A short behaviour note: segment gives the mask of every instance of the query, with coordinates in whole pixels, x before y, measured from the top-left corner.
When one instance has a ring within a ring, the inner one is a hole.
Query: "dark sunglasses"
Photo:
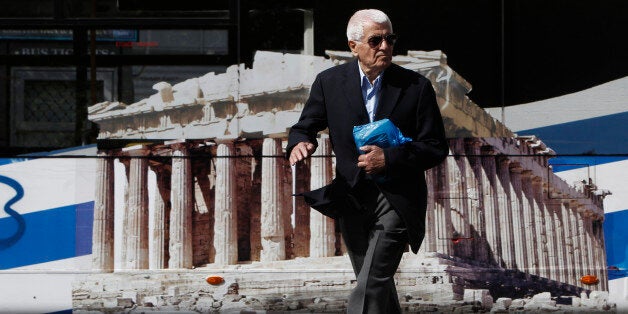
[[[386,35],[375,35],[368,38],[367,42],[371,48],[375,48],[379,47],[379,46],[383,40],[385,40],[387,44],[391,46],[394,45],[397,39],[397,35],[395,34],[390,34]]]

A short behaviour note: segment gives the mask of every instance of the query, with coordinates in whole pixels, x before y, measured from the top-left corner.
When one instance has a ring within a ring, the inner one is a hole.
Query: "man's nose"
[[[379,46],[381,50],[385,50],[392,47],[392,45],[388,44],[388,42],[384,39],[383,39]]]

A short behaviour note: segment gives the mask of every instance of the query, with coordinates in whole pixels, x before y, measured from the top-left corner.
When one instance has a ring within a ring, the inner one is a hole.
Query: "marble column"
[[[503,266],[502,262],[503,258],[500,237],[500,218],[498,204],[498,194],[497,190],[495,152],[491,146],[483,146],[481,149],[481,171],[479,171],[482,188],[482,206],[484,210],[485,217],[486,239],[488,247],[487,248],[489,258],[489,262],[499,266]]]
[[[269,138],[265,138],[263,142],[262,151],[263,158],[262,163],[261,204],[261,229],[262,249],[260,257],[260,261],[271,261],[284,260],[286,256],[285,245],[284,225],[283,218],[282,200],[283,193],[281,168],[280,164],[282,153],[279,139]]]
[[[114,269],[124,269],[123,263],[126,259],[126,243],[127,237],[125,236],[126,214],[126,208],[128,203],[129,169],[129,161],[127,157],[122,158],[117,158],[114,162],[114,180],[115,184],[114,189]]]
[[[587,274],[595,274],[596,270],[597,270],[595,256],[595,247],[592,240],[592,213],[587,209],[582,217],[583,223],[584,239],[584,252],[587,252],[583,255],[587,258],[587,266],[588,264]]]
[[[465,142],[467,154],[471,168],[466,181],[469,182],[469,197],[473,200],[470,215],[470,225],[473,231],[473,245],[474,259],[483,263],[488,263],[488,254],[486,242],[487,241],[486,219],[485,212],[483,206],[482,164],[480,148],[482,143],[475,139],[471,139]]]
[[[462,158],[458,156],[454,157],[455,153],[453,151],[454,147],[451,147],[449,155],[445,162],[447,168],[448,188],[446,197],[449,201],[450,207],[450,212],[452,227],[452,233],[450,236],[453,246],[453,255],[459,257],[468,258],[469,229],[467,200],[464,178],[461,172],[461,168],[459,163]]]
[[[436,251],[446,255],[453,255],[452,244],[451,240],[453,233],[453,229],[450,212],[450,200],[447,196],[449,192],[449,175],[447,171],[447,164],[451,161],[447,160],[434,168],[436,185],[439,192],[435,204],[434,214],[437,238],[436,242],[437,246]]]
[[[459,218],[454,224],[458,239],[454,234],[454,250],[456,255],[466,259],[473,259],[473,236],[470,227],[470,219],[469,217],[472,213],[473,204],[475,195],[474,193],[469,193],[469,186],[475,186],[475,181],[468,182],[471,167],[468,159],[465,153],[464,138],[457,138],[450,140],[450,158],[453,166],[452,171],[454,179],[454,185],[450,184],[450,197],[453,204],[452,205],[456,212],[451,214]]]
[[[595,245],[598,253],[594,255],[597,259],[598,271],[598,276],[601,282],[601,287],[603,291],[608,291],[608,275],[606,258],[607,258],[604,242],[603,224],[604,216],[600,215],[601,216],[597,216],[593,226],[593,230],[596,244]],[[628,293],[628,291],[625,292]]]
[[[167,259],[168,253],[167,249],[168,229],[168,224],[170,208],[170,173],[165,169],[165,165],[161,164],[150,167],[154,174],[154,185],[155,189],[153,197],[153,201],[149,209],[150,216],[152,220],[152,227],[149,234],[149,269],[157,270],[167,268]]]
[[[498,176],[497,192],[501,243],[502,255],[504,265],[503,266],[508,269],[514,269],[516,264],[515,253],[515,244],[513,228],[513,218],[514,212],[519,208],[513,208],[512,205],[513,204],[510,177],[510,160],[504,156],[498,157],[497,178]]]
[[[577,204],[575,212],[578,229],[578,250],[580,254],[581,267],[580,270],[579,278],[590,273],[591,264],[590,266],[589,261],[590,252],[587,245],[586,240],[586,232],[584,206],[581,204]],[[589,288],[588,286],[581,284],[582,287]]]
[[[593,256],[595,263],[596,268],[595,271],[596,276],[599,278],[601,283],[599,287],[603,289],[607,289],[605,286],[606,281],[604,273],[607,272],[607,265],[603,259],[602,261],[602,257],[607,257],[604,251],[604,247],[600,241],[599,232],[601,225],[601,221],[599,216],[595,215],[591,218],[593,219],[591,229],[592,227],[592,240],[595,254]]]
[[[570,202],[564,199],[560,202],[561,209],[561,213],[563,225],[563,235],[565,246],[565,255],[566,273],[565,282],[566,282],[572,285],[577,285],[576,269],[574,268],[576,267],[574,247],[575,238],[573,229],[574,229],[571,219],[571,215]]]
[[[96,186],[94,208],[93,237],[92,240],[92,269],[105,272],[110,272],[114,270],[114,159],[109,156],[104,152],[99,152],[97,161],[96,180]]]
[[[567,271],[568,269],[567,264],[565,238],[565,229],[562,214],[561,203],[555,199],[550,199],[547,204],[548,210],[551,216],[550,218],[553,223],[553,243],[554,261],[557,274],[555,280],[561,282],[568,282]]]
[[[189,157],[189,150],[185,142],[174,141],[165,143],[171,145],[172,151],[171,192],[171,204],[169,234],[170,234],[169,245],[169,251],[170,257],[168,265],[170,269],[177,269],[192,268],[193,264],[192,237],[193,184],[191,161]]]
[[[435,219],[435,214],[437,197],[436,182],[435,177],[437,174],[436,168],[432,168],[427,170],[425,174],[427,187],[428,191],[428,196],[426,210],[426,231],[425,237],[422,244],[420,248],[420,252],[437,252],[437,230],[438,230]]]
[[[543,206],[545,218],[546,244],[549,267],[549,278],[561,282],[562,278],[561,274],[562,268],[562,261],[559,257],[560,253],[556,240],[556,231],[557,227],[556,214],[550,200],[546,196],[545,190],[550,187],[544,186],[540,192],[541,202]]]
[[[511,201],[510,208],[512,212],[513,233],[515,253],[515,268],[525,272],[528,266],[527,246],[529,245],[526,232],[525,218],[523,208],[524,199],[523,199],[521,174],[523,169],[518,162],[511,162],[509,168],[510,179]]]
[[[236,162],[238,174],[237,179],[239,192],[243,194],[238,199],[238,206],[239,210],[238,214],[239,242],[239,258],[252,261],[259,261],[261,249],[261,179],[261,161],[254,156],[261,155],[262,139],[237,144],[236,149],[239,155],[247,157],[239,157]],[[246,178],[242,177],[242,173],[246,174]]]
[[[313,237],[321,236],[321,234],[314,234],[313,228],[311,227],[312,215],[316,215],[315,211],[310,207],[305,202],[303,197],[294,197],[294,206],[293,208],[292,189],[292,170],[289,163],[284,163],[285,184],[284,201],[284,213],[289,212],[290,216],[285,215],[284,221],[291,223],[285,225],[284,233],[289,236],[285,238],[287,242],[286,253],[287,256],[298,257],[306,257],[310,256],[311,250],[311,244]],[[295,169],[297,193],[305,189],[301,187],[310,186],[312,182],[317,180],[323,182],[323,177],[315,179],[311,168],[320,158],[329,159],[330,157],[313,157],[304,162],[295,164]],[[328,183],[325,181],[316,186],[321,186]],[[317,156],[321,147],[319,146],[316,151]],[[331,159],[329,163],[331,166]]]
[[[215,163],[216,167],[215,206],[214,240],[215,254],[215,263],[221,265],[236,264],[238,260],[237,219],[237,210],[236,201],[237,195],[235,174],[235,162],[233,158],[234,152],[233,145],[219,144],[217,148],[217,154]]]
[[[310,257],[327,257],[335,255],[335,223],[333,219],[323,215],[312,208],[310,212]],[[332,162],[331,157],[324,157],[331,155],[331,145],[328,137],[321,137],[316,151],[310,160],[311,164],[310,173],[311,177],[310,182],[310,190],[317,189],[330,183],[332,178]]]
[[[592,217],[591,230],[591,235],[592,249],[593,253],[592,256],[594,264],[594,273],[600,280],[600,285],[597,287],[603,288],[603,270],[607,269],[606,264],[601,262],[600,256],[605,256],[601,251],[600,243],[598,241],[597,229],[596,225],[598,221],[595,215]]]
[[[545,207],[542,198],[542,182],[541,178],[537,176],[532,176],[532,197],[533,203],[535,232],[537,241],[537,246],[536,246],[539,265],[539,275],[545,278],[551,278],[551,266],[549,256],[548,237],[546,227]]]
[[[582,254],[581,236],[582,230],[581,220],[577,211],[578,204],[575,200],[571,200],[569,206],[569,216],[572,234],[571,235],[573,248],[574,262],[574,284],[578,286],[584,286],[580,281],[581,277],[586,274],[586,269],[583,261]]]
[[[126,208],[123,234],[125,238],[125,244],[122,265],[123,269],[148,269],[148,187],[147,182],[148,160],[146,156],[150,153],[146,147],[134,147],[136,146],[123,149],[130,157],[129,166],[129,172],[128,199]]]
[[[537,247],[540,245],[539,240],[536,233],[534,203],[532,183],[532,174],[530,170],[524,170],[521,175],[522,191],[522,205],[524,226],[525,238],[527,242],[526,245],[526,253],[527,259],[526,269],[528,273],[535,275],[540,275]]]

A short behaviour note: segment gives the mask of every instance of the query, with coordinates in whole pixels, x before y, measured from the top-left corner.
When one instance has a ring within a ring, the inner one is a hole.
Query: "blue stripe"
[[[85,203],[50,209],[21,215],[25,223],[25,231],[19,240],[10,246],[0,250],[0,269],[7,269],[91,254],[93,210],[94,202]],[[5,238],[15,233],[18,227],[16,221],[12,217],[0,218],[0,238]]]
[[[620,161],[628,159],[628,155],[624,156],[558,156],[550,159],[548,162],[552,167],[554,173],[564,171],[589,167]]]
[[[49,314],[71,314],[73,313],[72,309],[67,309],[69,310],[65,310],[53,312],[46,313]]]
[[[628,111],[616,114],[576,121],[539,128],[517,131],[518,134],[532,134],[537,136],[550,147],[559,154],[586,154],[590,155],[603,154],[625,154],[624,159],[628,159],[628,123]]]
[[[85,203],[76,205],[76,244],[75,248],[76,256],[79,256],[91,254],[92,250],[92,236],[93,220],[94,202]]]
[[[0,166],[24,161],[30,160],[31,159],[25,158],[0,158]]]
[[[628,228],[625,227],[628,225],[628,210],[614,212],[605,214],[604,227],[603,225],[605,239],[607,258],[607,263],[609,267],[609,279],[616,279],[628,277],[628,245],[626,241],[628,238]]]

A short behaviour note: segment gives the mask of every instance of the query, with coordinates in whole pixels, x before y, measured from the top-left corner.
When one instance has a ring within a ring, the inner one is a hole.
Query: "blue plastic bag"
[[[370,123],[353,127],[353,135],[357,148],[360,153],[364,153],[359,148],[365,145],[375,145],[381,148],[395,147],[411,141],[413,139],[406,137],[404,137],[399,128],[392,123],[389,119],[384,119],[376,121]]]

